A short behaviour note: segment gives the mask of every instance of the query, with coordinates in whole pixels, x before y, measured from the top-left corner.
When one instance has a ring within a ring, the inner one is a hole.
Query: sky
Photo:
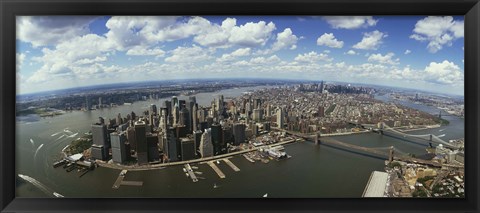
[[[85,86],[126,82],[181,79],[220,78],[253,78],[318,80],[373,84],[416,89],[449,94],[464,95],[464,16],[204,16],[200,17],[152,16],[17,16],[16,48],[17,94],[24,94]]]

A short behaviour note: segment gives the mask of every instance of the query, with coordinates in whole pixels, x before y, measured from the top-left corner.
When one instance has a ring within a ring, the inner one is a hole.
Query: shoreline
[[[131,165],[129,166],[125,165],[121,165],[113,163],[109,163],[102,161],[95,161],[99,167],[102,167],[112,169],[121,170],[138,171],[157,170],[162,169],[168,166],[175,166],[193,163],[199,163],[201,162],[215,160],[228,157],[242,154],[254,151],[256,151],[264,146],[260,146],[244,150],[238,151],[230,153],[219,155],[191,160],[185,161],[181,161],[165,163],[154,164],[146,165]],[[297,141],[297,139],[293,139],[284,141],[269,145],[273,147],[276,146],[293,143]]]

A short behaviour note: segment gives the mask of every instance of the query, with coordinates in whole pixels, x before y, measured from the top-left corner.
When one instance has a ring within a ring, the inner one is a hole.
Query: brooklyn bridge
[[[459,167],[454,165],[444,164],[434,161],[417,158],[400,150],[393,146],[383,147],[364,147],[340,141],[332,137],[334,134],[320,134],[319,132],[315,133],[305,134],[297,132],[284,130],[282,129],[285,133],[295,136],[300,137],[308,141],[312,141],[316,144],[322,144],[337,148],[356,152],[386,159],[390,161],[397,160],[406,162],[422,164],[437,167],[447,166],[450,167]],[[456,148],[454,145],[444,141],[437,136],[430,134],[419,135],[409,134],[402,132],[390,127],[384,123],[379,123],[380,128],[372,130],[380,134],[389,135],[396,137],[403,137],[407,139],[420,139],[415,141],[426,146],[434,144],[442,144],[447,147]],[[367,133],[372,131],[363,131]]]

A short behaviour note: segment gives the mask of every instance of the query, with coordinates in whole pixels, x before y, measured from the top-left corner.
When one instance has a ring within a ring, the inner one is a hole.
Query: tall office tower
[[[98,100],[98,106],[99,108],[103,108],[102,101],[102,97],[99,97]]]
[[[223,136],[222,140],[224,144],[225,148],[225,152],[227,147],[226,145],[229,144],[233,144],[233,139],[234,141],[233,137],[232,128],[228,126],[229,127],[222,128],[222,138]]]
[[[147,164],[148,162],[147,148],[146,133],[146,125],[144,121],[139,121],[135,122],[135,140],[137,144],[136,145],[137,159],[137,163],[140,165]]]
[[[270,131],[271,130],[271,126],[270,122],[264,122],[263,125],[263,130],[266,131]]]
[[[251,102],[250,99],[248,99],[246,105],[246,110],[245,114],[249,115],[253,110],[253,107]]]
[[[130,145],[130,149],[132,150],[136,150],[136,146],[137,142],[136,144],[135,133],[135,128],[132,126],[131,126],[127,128],[126,134],[128,142]]]
[[[240,145],[241,143],[245,143],[246,138],[245,133],[245,128],[246,128],[245,124],[241,123],[237,123],[233,125],[233,131],[234,145]]]
[[[88,111],[91,109],[90,101],[89,100],[88,96],[85,96],[85,103],[86,101],[85,106],[85,110]]]
[[[160,157],[158,147],[158,135],[154,134],[147,134],[147,147],[148,153],[147,151],[148,162],[159,161],[160,159]]]
[[[187,108],[186,103],[186,101],[184,100],[178,100],[179,109],[181,110],[185,108]]]
[[[216,114],[221,115],[222,115],[224,110],[224,99],[223,95],[218,95],[217,99],[216,100],[216,104],[215,102],[216,108],[218,113]]]
[[[213,156],[213,145],[211,139],[212,138],[211,133],[211,129],[205,129],[205,130],[201,137],[201,143],[200,141],[199,151],[202,158],[210,157]]]
[[[105,155],[105,153],[103,145],[92,144],[91,149],[91,154],[92,158],[99,160],[105,161],[109,158]]]
[[[181,126],[185,126],[188,133],[191,133],[192,131],[190,127],[190,122],[189,124],[190,118],[190,114],[188,110],[189,109],[184,108],[180,110],[179,115],[178,125]]]
[[[179,120],[179,109],[178,104],[176,104],[173,109],[172,116],[173,114],[173,122],[172,126],[176,126],[178,124]]]
[[[121,133],[114,132],[110,134],[112,149],[112,158],[113,162],[122,164],[126,162],[127,158],[126,152],[125,151],[126,149],[125,144],[127,139],[126,134],[125,132],[119,132]]]
[[[157,113],[157,108],[155,104],[151,104],[150,107],[150,109],[149,114],[152,115],[156,116],[158,112]]]
[[[137,117],[136,118],[136,114],[132,111],[131,113],[131,117],[133,121],[135,121]]]
[[[254,109],[260,109],[262,104],[262,102],[260,98],[256,98],[255,100],[254,98]]]
[[[167,108],[167,114],[171,114],[172,112],[172,105],[171,101],[165,100],[164,104],[164,108]]]
[[[118,113],[116,120],[116,124],[119,125],[123,124],[123,120],[120,113]]]
[[[277,110],[277,124],[278,128],[283,129],[284,127],[284,112],[282,108],[280,107],[278,107]]]
[[[197,131],[198,125],[197,126],[198,122],[197,109],[197,104],[194,104],[192,108],[191,115],[192,113],[191,119],[192,117],[192,123],[191,121],[192,126],[192,130],[193,132]]]
[[[217,154],[221,153],[223,147],[222,138],[222,128],[220,124],[214,123],[216,124],[212,124],[211,129],[212,142],[214,149],[214,155],[219,155]]]
[[[257,122],[259,122],[263,120],[263,109],[254,109],[253,112],[253,120]]]
[[[209,124],[207,123],[209,122],[204,121],[206,122],[200,122],[199,125],[199,129],[203,129],[204,130],[210,128]]]
[[[182,158],[181,160],[183,161],[195,159],[195,144],[193,139],[187,138],[182,138],[181,141],[181,154]]]
[[[171,106],[173,111],[173,109],[177,104],[178,106],[178,98],[176,96],[172,96]]]
[[[103,155],[107,157],[108,159],[109,153],[109,148],[111,147],[107,136],[108,132],[107,131],[107,127],[103,124],[96,123],[91,125],[92,131],[92,136],[93,144],[103,146]]]
[[[177,140],[175,134],[175,128],[171,127],[169,127],[168,131],[167,129],[166,139],[167,137],[166,144],[164,144],[164,155],[166,155],[166,159],[170,162],[178,161],[177,145],[176,140]]]
[[[272,116],[271,110],[271,106],[269,103],[266,107],[266,116],[268,117]]]
[[[190,113],[189,123],[191,124],[191,130],[193,131],[197,130],[196,129],[194,125],[194,116],[196,116],[196,112],[194,112],[194,106],[198,105],[197,104],[196,101],[196,97],[194,96],[190,96],[189,98],[188,105],[188,109]]]
[[[162,132],[166,132],[167,128],[167,124],[168,120],[167,116],[168,116],[167,108],[162,108],[161,111],[160,118],[160,122],[159,126],[162,131]]]
[[[321,80],[320,89],[320,93],[323,93],[324,86],[324,82],[322,81]]]
[[[251,125],[252,134],[253,136],[257,136],[259,133],[259,129],[256,123],[253,123],[253,125]]]
[[[193,132],[193,138],[195,143],[195,147],[196,153],[200,154],[199,151],[200,144],[202,135],[203,134],[202,131],[198,130]]]

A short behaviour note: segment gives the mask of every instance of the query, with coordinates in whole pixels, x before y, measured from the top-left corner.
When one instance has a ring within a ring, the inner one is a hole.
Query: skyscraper
[[[191,112],[192,122],[191,121],[192,125],[192,130],[193,132],[197,131],[198,126],[197,123],[198,125],[197,110],[197,104],[194,104],[194,105]]]
[[[195,144],[193,139],[187,138],[182,138],[181,141],[181,151],[182,161],[190,160],[195,159]]]
[[[284,127],[284,113],[282,108],[280,107],[278,107],[277,110],[277,124],[278,128],[283,129]]]
[[[253,120],[257,122],[260,122],[263,118],[263,109],[254,109],[253,112]]]
[[[216,124],[212,124],[211,129],[212,142],[214,149],[214,155],[217,155],[221,153],[224,147],[222,135],[222,128],[220,124],[214,123]]]
[[[157,108],[155,104],[151,104],[150,106],[150,110],[149,111],[150,115],[152,115],[156,116],[157,114]]]
[[[164,154],[166,154],[168,161],[172,162],[178,160],[177,146],[175,132],[175,128],[171,127],[167,130],[167,135],[166,147],[164,147]]]
[[[196,153],[200,154],[199,151],[199,149],[201,141],[202,133],[203,135],[202,131],[198,130],[193,132],[193,136],[195,145],[195,149]]]
[[[103,146],[103,149],[104,155],[108,157],[109,155],[109,148],[111,147],[107,136],[107,127],[103,124],[96,123],[91,125],[92,131],[92,136],[93,144],[99,145]]]
[[[246,125],[242,123],[237,123],[233,125],[233,131],[234,141],[234,145],[239,145],[240,143],[244,143],[246,139],[245,133]]]
[[[136,148],[137,154],[137,161],[139,165],[145,164],[148,163],[147,147],[146,134],[146,125],[144,121],[139,121],[135,122],[135,139],[137,144]]]
[[[204,133],[202,135],[199,150],[200,148],[200,154],[202,158],[209,157],[213,156],[213,145],[211,141],[211,129],[205,129]]]
[[[119,132],[121,133],[114,132],[110,134],[112,149],[112,158],[113,162],[122,164],[125,163],[125,162],[127,158],[125,150],[126,149],[125,144],[125,143],[127,139],[125,134],[127,133],[123,132]]]

